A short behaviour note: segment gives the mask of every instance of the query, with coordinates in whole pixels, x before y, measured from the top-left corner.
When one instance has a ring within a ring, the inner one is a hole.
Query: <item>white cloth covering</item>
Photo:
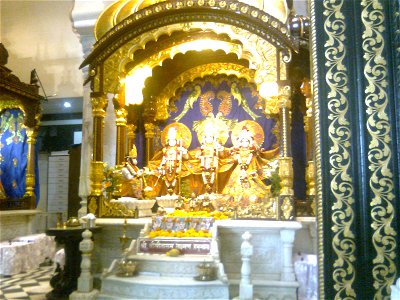
[[[4,241],[0,243],[0,275],[12,275],[32,270],[39,267],[40,264],[44,261],[46,257],[53,258],[55,252],[56,244],[53,237],[49,237],[44,234],[37,234],[15,238],[11,241]]]
[[[296,276],[299,283],[298,296],[298,300],[318,300],[318,273],[317,256],[308,254],[296,254],[294,257],[294,267]]]

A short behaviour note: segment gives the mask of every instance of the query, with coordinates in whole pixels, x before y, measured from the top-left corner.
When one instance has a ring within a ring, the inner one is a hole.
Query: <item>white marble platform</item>
[[[215,221],[217,239],[219,244],[219,259],[228,278],[228,283],[222,282],[200,282],[193,280],[193,276],[196,272],[195,265],[205,260],[191,255],[186,255],[172,258],[161,254],[135,254],[129,258],[136,261],[139,276],[130,278],[118,277],[113,275],[102,280],[102,290],[99,299],[231,299],[238,295],[238,288],[240,280],[241,259],[240,248],[242,240],[241,236],[245,231],[249,231],[253,237],[254,254],[251,261],[252,275],[252,282],[254,286],[254,295],[260,299],[297,300],[296,292],[299,285],[295,277],[293,260],[295,233],[302,228],[302,223],[291,221],[226,220]],[[116,239],[121,230],[124,219],[100,219],[96,224],[104,226],[102,234],[107,234],[104,245],[110,245],[110,236],[114,235]],[[150,218],[128,220],[128,234],[132,228],[136,233],[147,224],[151,222]],[[185,260],[192,260],[192,265]],[[111,233],[112,228],[118,230]],[[187,291],[192,290],[192,295]],[[117,250],[115,254],[122,252]],[[215,258],[208,256],[211,260]]]
[[[242,263],[241,259],[240,248],[242,241],[241,237],[243,233],[247,231],[251,233],[252,237],[251,242],[253,246],[253,255],[251,258],[251,277],[255,295],[259,295],[261,299],[274,299],[297,300],[297,289],[299,285],[295,277],[293,261],[293,248],[296,231],[302,228],[301,223],[293,221],[271,221],[249,220],[222,220],[214,222],[217,227],[220,246],[221,260],[224,266],[229,282],[231,299],[239,294],[239,290],[240,272]]]
[[[215,300],[222,299],[229,299],[227,285],[218,280],[212,281],[197,281],[189,277],[170,277],[140,276],[128,278],[119,277],[112,275],[102,282],[102,293],[96,298],[102,300],[111,299],[115,300],[132,299],[161,299],[168,300],[183,299],[190,300],[211,299]]]

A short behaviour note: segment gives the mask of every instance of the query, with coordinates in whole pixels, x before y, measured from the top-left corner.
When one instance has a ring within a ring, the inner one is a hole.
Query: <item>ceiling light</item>
[[[67,101],[66,100],[63,104],[64,107],[66,108],[70,108],[71,107],[71,103]]]

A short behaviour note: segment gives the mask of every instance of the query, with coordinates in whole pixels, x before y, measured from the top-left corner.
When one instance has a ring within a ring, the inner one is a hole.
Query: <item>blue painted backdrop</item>
[[[24,117],[23,112],[17,109],[13,109],[3,111],[0,116],[0,178],[6,194],[10,198],[17,199],[22,197],[25,193],[25,183],[26,178],[27,156],[28,147],[26,131],[23,125]],[[35,191],[37,204],[39,199],[38,156],[36,152],[35,159],[35,172],[36,180]]]

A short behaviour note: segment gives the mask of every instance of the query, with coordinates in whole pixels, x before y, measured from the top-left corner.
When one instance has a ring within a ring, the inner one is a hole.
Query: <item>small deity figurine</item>
[[[213,205],[212,201],[209,197],[208,195],[204,195],[204,196],[203,200],[201,204],[202,206],[201,210],[208,211],[206,212],[211,212],[215,210],[214,206]]]
[[[164,181],[166,185],[169,195],[175,194],[176,184],[182,169],[182,160],[188,158],[188,154],[187,149],[182,146],[182,140],[178,138],[178,133],[175,127],[170,127],[168,131],[166,144],[162,151],[162,159],[158,170]]]
[[[211,193],[215,180],[216,172],[218,165],[218,158],[219,152],[223,149],[217,140],[217,138],[215,135],[215,131],[211,124],[207,124],[211,126],[205,126],[202,141],[201,147],[200,164],[202,171],[202,176],[203,182],[206,188],[206,193]]]
[[[127,157],[126,155],[126,160],[124,165],[121,171],[123,177],[122,188],[122,196],[132,196],[136,198],[142,198],[142,177],[143,171],[137,167],[137,151],[134,145]]]
[[[189,201],[189,210],[193,212],[193,211],[197,211],[198,203],[196,196],[193,192],[191,195],[191,197]]]
[[[183,197],[179,196],[177,200],[175,202],[175,209],[178,210],[184,210],[185,206],[185,201]]]

